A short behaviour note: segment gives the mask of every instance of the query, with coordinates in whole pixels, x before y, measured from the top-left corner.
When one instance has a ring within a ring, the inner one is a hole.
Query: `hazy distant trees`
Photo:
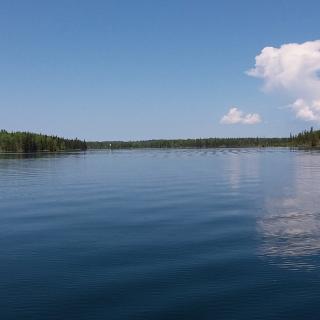
[[[202,138],[200,139],[186,139],[164,140],[156,140],[134,141],[115,141],[93,142],[87,142],[88,148],[95,149],[111,149],[134,148],[211,148],[234,147],[257,147],[280,146],[287,146],[291,143],[289,138]]]
[[[204,138],[194,139],[154,140],[132,141],[114,141],[92,142],[87,143],[88,148],[95,149],[112,149],[135,148],[209,148],[232,147],[315,147],[320,146],[320,130],[316,131],[311,128],[310,131],[305,130],[297,135],[291,135],[287,138],[258,138],[260,137],[252,138]]]

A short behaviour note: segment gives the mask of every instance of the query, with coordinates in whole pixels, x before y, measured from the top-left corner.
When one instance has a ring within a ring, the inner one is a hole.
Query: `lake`
[[[1,319],[109,319],[319,319],[320,279],[320,153],[316,151],[294,151],[286,149],[224,149],[178,150],[157,150],[90,151],[82,153],[27,155],[0,155],[0,305]]]

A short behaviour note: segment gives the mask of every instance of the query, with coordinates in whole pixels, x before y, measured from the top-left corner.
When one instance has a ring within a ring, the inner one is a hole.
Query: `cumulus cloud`
[[[297,118],[307,121],[313,121],[320,122],[320,40],[303,42],[302,44],[292,43],[282,45],[278,48],[272,47],[265,47],[255,59],[255,67],[247,71],[247,75],[263,79],[264,83],[263,88],[265,92],[277,91],[285,94],[292,99],[291,108],[295,113]]]
[[[255,124],[261,122],[261,118],[259,114],[255,113],[251,113],[245,114],[242,111],[235,107],[232,107],[226,115],[224,115],[220,121],[220,123],[225,124],[246,124],[250,125]]]

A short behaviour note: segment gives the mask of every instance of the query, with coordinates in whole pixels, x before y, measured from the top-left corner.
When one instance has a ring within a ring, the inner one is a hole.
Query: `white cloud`
[[[320,121],[320,100],[314,100],[309,103],[311,104],[308,104],[305,100],[301,99],[297,99],[292,105],[292,108],[296,113],[297,118],[304,119],[302,120],[309,121]]]
[[[250,125],[260,123],[261,119],[260,115],[256,113],[252,113],[244,114],[242,111],[235,107],[232,107],[226,115],[224,115],[220,121],[220,123],[225,124],[246,124]]]
[[[265,83],[263,87],[266,92],[277,91],[286,94],[292,99],[291,108],[295,113],[297,118],[307,121],[315,121],[320,122],[320,40],[305,42],[301,44],[294,43],[284,44],[278,48],[272,47],[265,47],[255,59],[255,67],[246,72],[248,75],[263,79]]]

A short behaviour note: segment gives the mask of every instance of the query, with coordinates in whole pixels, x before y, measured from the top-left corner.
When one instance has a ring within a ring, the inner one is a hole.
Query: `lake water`
[[[109,319],[309,319],[320,319],[320,153],[313,151],[292,151],[285,149],[210,149],[206,150],[138,150],[108,151],[30,156],[0,155],[0,319]]]

